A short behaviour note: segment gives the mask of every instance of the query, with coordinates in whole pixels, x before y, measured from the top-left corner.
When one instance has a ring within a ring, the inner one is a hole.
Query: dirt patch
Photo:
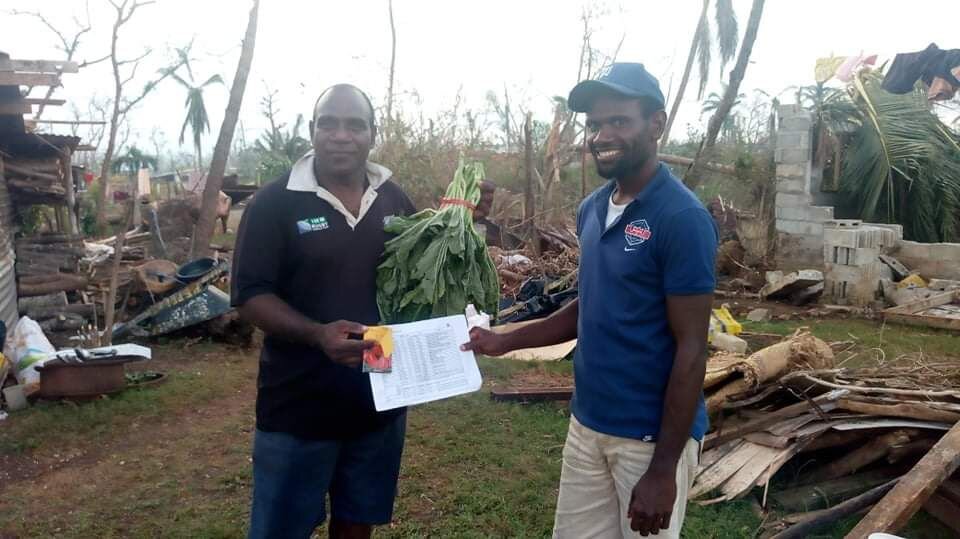
[[[187,406],[166,408],[159,421],[152,419],[147,422],[132,418],[117,418],[117,423],[128,422],[121,434],[78,436],[70,439],[68,445],[59,444],[52,446],[45,445],[34,451],[0,454],[0,501],[4,493],[24,482],[42,485],[46,477],[61,474],[79,473],[78,479],[82,479],[83,473],[111,454],[133,452],[156,443],[158,439],[178,439],[194,428],[241,415],[252,416],[255,391],[254,379],[256,370],[256,361],[236,361],[236,349],[222,348],[213,351],[192,353],[172,347],[158,349],[151,361],[128,365],[128,372],[149,370],[167,373],[187,372],[212,376],[221,368],[245,369],[247,383],[222,399],[212,401],[199,408]],[[79,414],[83,405],[62,401],[59,406],[77,408]],[[15,416],[7,421],[17,420]]]
[[[558,373],[537,369],[526,369],[512,376],[507,385],[514,386],[541,388],[545,387],[572,386],[574,382],[572,374]]]

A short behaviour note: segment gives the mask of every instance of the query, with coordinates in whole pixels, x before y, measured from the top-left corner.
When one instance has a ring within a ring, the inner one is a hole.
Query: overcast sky
[[[701,3],[697,0],[650,1],[516,0],[394,0],[397,35],[396,89],[404,95],[403,109],[408,115],[419,112],[411,94],[415,91],[426,115],[450,108],[461,87],[465,107],[482,109],[487,91],[509,89],[512,99],[548,120],[551,96],[566,95],[576,79],[582,31],[580,17],[584,4],[606,13],[595,20],[594,48],[610,53],[624,36],[619,60],[643,62],[659,78],[665,93],[678,84]],[[298,112],[308,113],[319,90],[336,82],[351,82],[367,90],[379,105],[386,92],[390,51],[390,34],[386,0],[354,0],[347,2],[262,0],[254,61],[240,118],[248,141],[266,126],[258,105],[267,88],[277,91],[282,118],[291,122]],[[933,41],[946,48],[960,47],[960,2],[952,1],[928,5],[892,0],[768,0],[743,90],[762,89],[774,95],[791,86],[812,84],[815,59],[832,54],[879,53],[881,61],[901,52],[920,50]],[[248,17],[249,3],[243,0],[161,0],[140,9],[122,30],[119,48],[123,57],[135,57],[149,46],[154,52],[143,64],[129,91],[134,92],[170,58],[170,48],[194,40],[195,74],[200,81],[219,73],[228,85],[211,87],[205,92],[212,128],[204,146],[212,146],[220,125]],[[71,17],[87,18],[82,0],[3,0],[0,9],[0,49],[20,59],[62,59],[53,35],[35,19],[10,16],[4,9],[38,10],[67,33],[72,33]],[[149,134],[159,128],[168,144],[175,145],[184,115],[184,90],[169,80],[131,113],[132,141],[150,149]],[[108,62],[65,75],[57,94],[85,111],[90,97],[112,95],[112,78]],[[92,31],[84,36],[77,60],[94,59],[107,54],[114,11],[107,0],[88,0]],[[701,124],[695,89],[687,92],[674,133],[683,134],[686,124]],[[742,38],[752,1],[734,0]],[[68,107],[59,107],[44,114],[46,119],[71,118]],[[719,89],[719,61],[715,64],[709,89]]]

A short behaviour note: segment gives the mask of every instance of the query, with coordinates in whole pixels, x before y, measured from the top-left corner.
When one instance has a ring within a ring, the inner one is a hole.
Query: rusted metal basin
[[[105,360],[94,360],[83,363],[65,363],[55,360],[37,368],[41,374],[39,396],[43,398],[53,399],[68,398],[88,398],[120,391],[126,387],[124,365],[137,358],[121,356],[113,359]]]

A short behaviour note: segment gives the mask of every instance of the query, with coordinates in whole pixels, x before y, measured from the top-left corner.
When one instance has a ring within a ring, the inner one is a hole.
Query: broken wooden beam
[[[59,176],[36,170],[32,168],[19,166],[19,165],[11,163],[5,163],[5,170],[16,174],[55,182],[59,182],[61,181]]]
[[[54,74],[28,73],[22,73],[6,71],[0,71],[0,86],[60,86],[60,79],[58,75]]]
[[[21,98],[20,102],[30,105],[60,106],[64,105],[67,101],[65,99],[45,98],[34,98],[24,97],[26,98]]]
[[[105,121],[91,120],[52,120],[36,119],[31,122],[38,123],[60,125],[104,125],[108,122]]]
[[[79,70],[79,64],[74,61],[42,60],[0,59],[0,72],[52,73],[77,73]]]
[[[760,417],[726,431],[721,430],[707,435],[704,439],[703,450],[707,450],[734,439],[741,438],[750,433],[765,429],[786,419],[790,419],[810,411],[816,405],[821,410],[826,412],[836,407],[835,401],[847,394],[847,390],[835,390],[810,400],[799,402],[769,413],[765,413]]]
[[[846,537],[848,539],[864,539],[872,533],[879,532],[895,533],[905,525],[912,515],[916,513],[938,488],[960,465],[960,423],[956,423],[938,442],[899,482],[890,492],[883,497]]]
[[[808,476],[811,483],[835,479],[850,475],[870,464],[886,457],[889,453],[892,447],[906,445],[911,440],[911,436],[918,433],[897,429],[875,437],[860,447],[834,460]]]
[[[770,499],[775,506],[785,512],[802,512],[822,509],[857,496],[868,490],[897,478],[901,473],[891,467],[884,467],[879,469],[863,472],[849,476],[808,485],[795,487],[770,494]]]
[[[0,115],[15,115],[28,114],[32,112],[32,108],[31,105],[17,102],[12,102],[10,103],[0,103]]]
[[[573,386],[557,386],[555,387],[517,387],[495,388],[491,389],[491,398],[496,401],[503,402],[517,401],[526,402],[557,401],[571,400],[573,392]]]
[[[809,513],[798,519],[794,516],[785,517],[783,521],[792,521],[796,523],[784,531],[775,535],[770,539],[799,539],[807,537],[815,530],[828,525],[834,524],[839,520],[859,512],[872,505],[896,486],[898,480],[893,480],[882,485],[876,487],[860,495],[829,508]]]
[[[60,314],[73,314],[81,316],[89,320],[93,320],[96,307],[94,304],[66,304],[68,305],[45,306],[40,306],[27,308],[22,314],[36,320],[42,320],[48,318],[54,317]]]
[[[659,159],[665,163],[683,166],[692,166],[694,159],[686,157],[668,154],[659,154]],[[736,175],[736,169],[734,166],[708,162],[704,162],[700,164],[704,169],[731,175]]]
[[[902,402],[895,404],[880,404],[847,398],[838,400],[837,408],[869,415],[893,417],[900,417],[928,421],[941,422],[953,424],[960,420],[960,413],[944,410],[935,409],[925,405],[921,401],[915,402]]]
[[[53,293],[80,290],[86,288],[88,284],[88,280],[84,277],[68,275],[65,274],[55,281],[39,283],[40,284],[26,284],[22,283],[18,284],[17,291],[19,296],[24,297],[47,295]]]

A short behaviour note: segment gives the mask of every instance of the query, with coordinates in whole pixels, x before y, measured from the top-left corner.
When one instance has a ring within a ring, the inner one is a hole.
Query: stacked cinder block
[[[823,224],[834,219],[833,207],[814,206],[811,194],[811,159],[812,155],[811,138],[812,114],[795,105],[786,105],[779,109],[780,120],[775,155],[777,181],[776,190],[775,211],[777,239],[777,266],[785,271],[820,267],[823,262]]]
[[[870,224],[855,220],[834,220],[824,224],[823,239],[824,277],[825,281],[824,296],[834,303],[866,306],[875,301],[880,284],[880,280],[891,277],[889,268],[879,260],[879,255],[890,253],[902,238],[902,228],[898,225]]]

